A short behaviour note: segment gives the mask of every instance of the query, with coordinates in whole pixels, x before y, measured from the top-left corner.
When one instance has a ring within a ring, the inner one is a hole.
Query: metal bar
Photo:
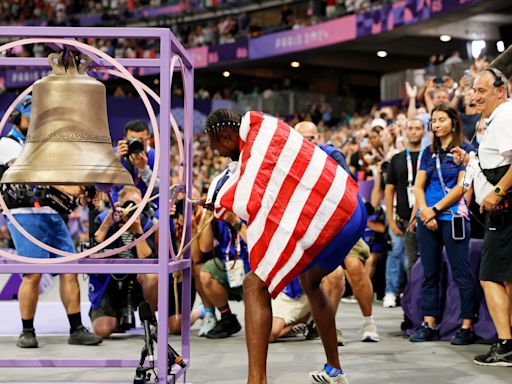
[[[185,186],[187,195],[190,196],[192,190],[193,138],[193,123],[194,81],[194,75],[193,68],[185,68],[183,81],[185,98],[184,103],[185,108],[184,125]],[[181,326],[182,332],[182,350],[181,352],[185,359],[190,359],[190,331],[191,295],[192,273],[191,268],[183,270],[182,297],[182,322]],[[190,200],[187,204],[185,227],[186,231],[185,244],[189,243],[191,239],[192,213],[193,208]],[[189,248],[185,251],[184,258],[191,261],[191,249]]]
[[[136,368],[140,360],[136,359],[62,359],[2,359],[0,362],[0,367],[4,368],[5,367],[123,367]]]
[[[25,67],[49,67],[48,58],[38,58],[4,57],[0,57],[0,66]],[[160,67],[160,59],[124,59],[118,58],[117,61],[126,67],[142,67],[151,68]],[[100,58],[97,63],[99,66],[113,68],[111,64],[106,61]]]
[[[185,359],[186,366],[187,367],[183,368],[178,365],[174,365],[171,370],[172,375],[174,375],[175,381],[172,377],[172,376],[168,378],[167,382],[173,384],[177,383],[176,382],[180,377],[185,375],[190,362],[188,359]]]
[[[169,212],[169,196],[170,176],[169,172],[170,156],[170,131],[169,127],[170,103],[170,75],[169,71],[171,54],[170,45],[170,33],[167,29],[167,33],[160,31],[161,35],[160,44],[161,61],[160,74],[160,93],[161,97],[160,106],[160,158],[159,166],[160,188],[159,208],[160,212]],[[168,316],[169,276],[167,272],[167,265],[169,261],[169,233],[170,229],[169,224],[169,220],[159,220],[159,240],[158,297],[158,325],[157,354],[159,358],[156,365],[157,369],[157,377],[160,382],[167,382],[168,377],[167,373],[168,343]]]
[[[157,273],[159,278],[158,287],[158,329],[157,374],[160,382],[175,382],[176,378],[184,375],[191,362],[186,358],[187,367],[183,368],[176,366],[172,368],[173,375],[167,376],[168,340],[168,295],[169,273],[179,270],[185,270],[185,282],[190,281],[191,262],[189,258],[175,262],[169,262],[169,220],[160,220],[159,260],[85,259],[71,262],[51,264],[17,263],[10,260],[0,260],[0,273],[35,273],[39,272],[106,273]],[[19,37],[30,37],[65,38],[71,36],[78,38],[82,37],[127,38],[160,38],[161,50],[161,58],[156,60],[138,59],[120,59],[120,63],[125,66],[141,67],[146,66],[160,68],[160,85],[161,105],[160,109],[161,145],[161,157],[159,163],[159,175],[161,185],[169,185],[170,135],[169,125],[171,81],[169,70],[172,52],[178,54],[182,57],[185,67],[190,70],[194,67],[186,51],[169,29],[157,28],[82,28],[56,27],[1,27],[0,36]],[[134,359],[124,360],[119,359],[103,360],[72,360],[68,359],[60,360],[45,359],[39,360],[26,360],[0,359],[0,367],[122,367],[135,367],[139,361]],[[0,66],[47,66],[47,60],[34,58],[0,58]],[[163,188],[160,195],[160,211],[165,213],[160,216],[166,218],[169,211],[169,189]],[[183,292],[190,299],[190,284],[186,282]],[[191,168],[191,157],[189,153],[184,159]],[[190,340],[186,338],[187,345],[183,349],[189,352]],[[191,226],[188,219],[187,225]]]
[[[75,262],[71,263],[51,264],[11,263],[1,263],[0,273],[93,273],[97,274],[114,273],[158,273],[161,269],[159,264],[151,263],[89,263],[78,263]],[[175,261],[167,264],[167,273],[171,273],[189,267],[191,261],[185,260]]]
[[[132,38],[158,38],[161,36],[160,31],[165,30],[165,28],[122,28],[100,27],[74,28],[76,27],[32,27],[10,26],[3,26],[0,29],[0,36],[7,37],[66,37],[70,36],[79,37],[104,37],[117,38],[121,37]]]

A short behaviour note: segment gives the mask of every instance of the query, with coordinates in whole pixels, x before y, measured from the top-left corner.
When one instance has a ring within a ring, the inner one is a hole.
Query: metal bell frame
[[[193,64],[187,52],[168,28],[81,28],[59,27],[1,27],[0,37],[15,37],[28,39],[2,45],[0,51],[16,46],[37,42],[55,43],[60,49],[64,45],[71,45],[88,54],[95,53],[91,57],[94,64],[108,68],[116,67],[117,71],[107,70],[130,81],[137,90],[147,109],[155,131],[156,149],[159,153],[158,172],[156,168],[143,202],[124,226],[100,246],[80,254],[60,259],[38,260],[1,254],[7,258],[0,260],[0,273],[158,273],[158,331],[156,372],[159,382],[175,383],[181,376],[186,383],[186,372],[190,364],[191,259],[189,250],[185,251],[183,260],[176,260],[168,236],[159,236],[159,260],[94,259],[84,258],[109,245],[128,228],[141,212],[154,186],[158,174],[160,178],[160,192],[159,203],[161,212],[169,212],[170,200],[170,190],[161,186],[170,185],[170,122],[177,128],[170,111],[172,75],[177,62],[182,75],[185,93],[184,146],[178,141],[182,166],[179,189],[189,196],[192,185],[192,160]],[[167,374],[168,340],[167,326],[169,273],[183,270],[181,341],[181,353],[186,363],[186,368],[174,366],[170,375]],[[114,59],[93,47],[68,39],[75,38],[152,38],[160,40],[160,57],[155,59]],[[137,367],[138,359],[0,359],[0,367]],[[160,119],[158,124],[146,94],[139,82],[127,71],[125,67],[160,68]],[[0,57],[0,66],[48,67],[47,58]],[[185,226],[182,245],[191,240],[191,203],[185,205]],[[169,220],[160,220],[158,226],[160,233],[169,233]],[[25,231],[24,235],[37,245],[48,248]],[[18,101],[32,89],[26,89],[15,101],[7,111],[11,110]],[[0,126],[5,124],[6,119],[2,119]]]

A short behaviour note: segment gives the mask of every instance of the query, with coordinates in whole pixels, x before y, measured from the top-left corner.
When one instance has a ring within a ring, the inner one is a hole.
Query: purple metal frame
[[[191,272],[190,249],[185,254],[183,260],[174,262],[168,257],[172,251],[168,236],[159,236],[159,260],[96,259],[84,259],[56,264],[32,264],[2,260],[0,264],[0,273],[157,273],[159,278],[158,285],[158,343],[156,368],[159,382],[174,383],[182,376],[185,383],[186,371],[190,364],[190,348]],[[119,59],[118,62],[126,67],[160,67],[160,143],[161,151],[159,172],[160,186],[170,185],[170,123],[168,117],[170,113],[172,76],[169,69],[173,55],[179,55],[183,62],[182,72],[185,95],[184,159],[182,160],[185,167],[183,188],[186,192],[191,191],[192,181],[192,142],[193,80],[194,72],[192,63],[186,51],[168,28],[80,28],[58,27],[1,27],[0,37],[19,38],[23,37],[68,38],[154,38],[160,40],[160,59]],[[188,366],[184,369],[174,365],[171,375],[167,375],[168,339],[168,331],[167,326],[169,273],[183,269],[181,353]],[[0,367],[137,367],[138,359],[83,359],[79,360],[33,359],[1,359]],[[47,60],[39,58],[0,58],[0,66],[48,66]],[[169,189],[160,187],[160,212],[169,212]],[[191,224],[192,210],[189,202],[185,210],[186,231],[184,244],[191,240]],[[159,220],[159,230],[161,234],[169,233],[169,220]],[[109,63],[92,55],[93,62],[99,66],[112,67]]]

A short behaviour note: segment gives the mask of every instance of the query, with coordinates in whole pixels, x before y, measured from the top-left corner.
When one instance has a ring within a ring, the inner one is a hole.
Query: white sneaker
[[[371,323],[363,323],[362,330],[362,336],[361,341],[364,342],[377,342],[381,339],[380,338],[378,333],[376,324],[373,322],[369,322]]]
[[[349,384],[349,382],[346,373],[341,373],[336,376],[331,376],[326,372],[325,368],[319,371],[310,372],[309,376],[310,378],[310,383],[322,383],[343,384]]]
[[[206,313],[204,318],[202,319],[201,326],[198,332],[198,336],[203,337],[204,337],[215,327],[217,323],[217,319],[215,315],[215,314],[210,313]]]
[[[383,299],[383,307],[386,308],[391,308],[396,307],[396,297],[394,294],[390,293],[386,293]]]
[[[305,336],[307,328],[307,325],[303,323],[299,323],[292,327],[292,328],[288,334],[285,336],[288,337]]]

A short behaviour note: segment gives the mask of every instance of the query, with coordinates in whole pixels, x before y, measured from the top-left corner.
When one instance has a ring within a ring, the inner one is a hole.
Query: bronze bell
[[[132,185],[134,180],[115,155],[112,147],[107,118],[105,86],[100,82],[88,76],[85,71],[91,60],[88,56],[75,53],[70,55],[66,66],[63,53],[49,55],[49,62],[53,73],[35,82],[33,90],[31,118],[24,147],[20,155],[3,176],[0,183],[52,185],[90,185],[99,184]]]

